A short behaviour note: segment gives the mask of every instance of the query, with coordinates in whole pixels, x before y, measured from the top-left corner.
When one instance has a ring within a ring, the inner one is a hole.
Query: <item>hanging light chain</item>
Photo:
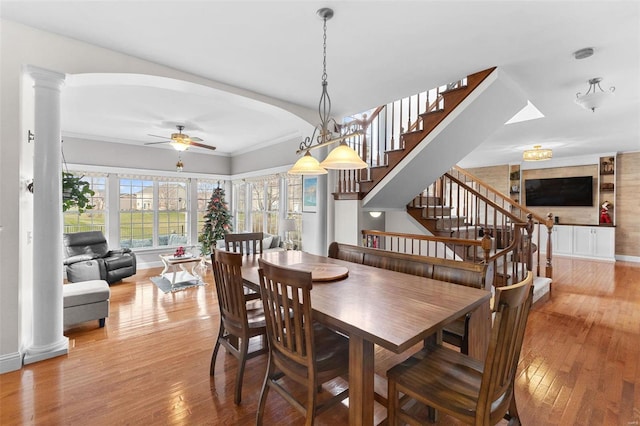
[[[326,68],[327,24],[328,15],[323,15],[323,62],[322,85],[322,92],[318,109],[321,122],[321,128],[317,142],[320,143],[330,140],[331,136],[327,128],[331,112],[331,101],[328,92],[328,85]]]

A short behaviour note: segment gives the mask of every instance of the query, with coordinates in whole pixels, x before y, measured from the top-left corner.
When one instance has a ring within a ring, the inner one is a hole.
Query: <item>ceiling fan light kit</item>
[[[322,8],[317,11],[318,16],[323,19],[323,58],[322,91],[318,108],[321,123],[314,130],[312,136],[304,139],[300,144],[298,153],[305,152],[302,158],[301,157],[287,173],[297,175],[318,175],[327,173],[326,169],[347,170],[367,168],[367,164],[361,159],[357,152],[346,144],[345,139],[361,134],[357,131],[335,138],[329,127],[330,122],[337,129],[337,122],[331,116],[331,101],[327,89],[328,85],[326,67],[326,47],[327,21],[333,17],[334,11],[329,8]],[[321,163],[311,156],[308,150],[333,144],[339,141],[340,145],[330,152],[329,156]],[[317,141],[316,145],[312,145],[315,139]]]
[[[145,143],[145,145],[152,145],[159,144],[168,143],[177,151],[181,152],[187,150],[191,146],[203,148],[215,151],[216,147],[204,144],[198,143],[203,141],[202,139],[195,137],[191,137],[183,132],[184,128],[184,125],[177,124],[176,127],[178,131],[177,133],[172,133],[170,137],[171,138],[167,138],[164,136],[149,134],[149,136],[156,137],[164,139],[169,139],[161,142],[153,142]]]

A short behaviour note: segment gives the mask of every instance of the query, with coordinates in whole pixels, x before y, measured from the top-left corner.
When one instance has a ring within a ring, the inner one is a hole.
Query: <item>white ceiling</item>
[[[640,1],[510,1],[268,1],[3,1],[0,5],[1,17],[161,64],[315,111],[321,91],[322,53],[322,22],[314,12],[327,5],[335,10],[335,17],[327,23],[327,70],[334,117],[356,113],[493,66],[501,67],[522,89],[546,118],[505,126],[462,162],[467,166],[520,162],[521,151],[537,143],[554,150],[554,158],[594,153],[640,151]],[[159,140],[147,134],[171,134],[176,123],[186,124],[185,132],[219,148],[216,153],[232,155],[271,143],[306,136],[309,124],[282,109],[218,90],[161,79],[138,81],[135,76],[114,82],[112,76],[102,76],[91,82],[78,77],[66,85],[63,101],[63,134],[138,144]],[[574,104],[575,93],[586,91],[588,78],[603,77],[603,87],[615,86],[615,97],[595,114]],[[578,62],[571,53],[583,47],[593,47],[596,55]]]

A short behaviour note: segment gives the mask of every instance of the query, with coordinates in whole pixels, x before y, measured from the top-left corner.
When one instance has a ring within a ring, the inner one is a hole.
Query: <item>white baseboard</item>
[[[640,257],[636,256],[632,256],[616,255],[615,258],[618,261],[623,261],[640,263]]]
[[[13,353],[7,354],[0,356],[0,374],[1,374],[22,369],[22,361],[23,357],[20,352]]]

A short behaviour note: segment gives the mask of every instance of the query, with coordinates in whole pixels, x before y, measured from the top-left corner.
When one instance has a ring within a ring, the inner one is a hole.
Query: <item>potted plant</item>
[[[96,193],[91,188],[89,182],[82,180],[84,176],[78,177],[67,171],[62,171],[62,191],[63,199],[62,204],[63,208],[63,212],[75,207],[77,207],[79,213],[83,213],[85,210],[89,210],[93,208],[90,197]]]

